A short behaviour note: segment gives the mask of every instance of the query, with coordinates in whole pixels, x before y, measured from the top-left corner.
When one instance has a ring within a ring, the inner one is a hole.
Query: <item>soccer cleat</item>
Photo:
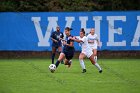
[[[99,73],[102,73],[102,70],[99,70]]]
[[[70,68],[72,63],[72,60],[70,60],[68,66],[68,68]]]
[[[86,71],[86,69],[83,69],[82,73],[85,73]]]

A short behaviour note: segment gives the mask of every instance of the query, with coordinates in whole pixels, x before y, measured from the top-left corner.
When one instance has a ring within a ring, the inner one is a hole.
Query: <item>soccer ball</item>
[[[50,64],[49,69],[52,73],[56,70],[56,66],[54,64]]]

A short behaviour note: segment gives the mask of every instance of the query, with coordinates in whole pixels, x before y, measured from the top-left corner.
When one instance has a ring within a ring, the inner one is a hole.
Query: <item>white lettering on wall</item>
[[[122,20],[124,23],[126,20],[126,16],[107,16],[108,23],[109,35],[108,39],[109,37],[109,39],[107,43],[107,46],[126,46],[126,40],[123,40],[119,42],[115,42],[114,39],[114,34],[117,34],[122,35],[122,28],[120,27],[116,29],[114,27],[114,22],[117,20]]]
[[[58,18],[59,17],[48,17],[48,24],[45,35],[44,37],[42,31],[40,24],[41,18],[39,17],[32,17],[31,19],[34,23],[35,28],[37,33],[38,39],[39,39],[38,46],[50,46],[49,37],[50,39],[51,32],[54,28],[55,31],[57,25],[59,24],[57,24]]]
[[[138,23],[137,26],[135,34],[132,42],[131,41],[131,46],[140,46],[139,40],[140,38],[140,16],[137,16]]]
[[[100,40],[100,22],[102,19],[102,17],[100,16],[93,16],[93,20],[95,21],[95,32],[98,36],[99,42],[100,42],[100,46],[102,46],[102,42]]]

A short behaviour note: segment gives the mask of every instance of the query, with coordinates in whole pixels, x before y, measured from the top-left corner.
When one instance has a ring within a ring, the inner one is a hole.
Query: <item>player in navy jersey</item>
[[[54,60],[56,51],[58,48],[59,55],[62,51],[62,45],[61,40],[62,40],[64,36],[62,32],[60,32],[60,28],[58,25],[56,28],[56,31],[52,32],[51,37],[52,42],[53,40],[52,45],[52,64],[54,64]]]
[[[58,67],[60,62],[65,58],[64,63],[66,66],[67,64],[69,68],[71,65],[71,59],[73,58],[75,50],[74,47],[74,41],[70,39],[70,38],[74,37],[72,35],[71,37],[70,30],[73,30],[71,28],[67,27],[66,26],[65,31],[66,36],[65,40],[62,40],[64,48],[63,46],[63,48],[62,52],[60,54],[58,59],[55,64],[56,66],[57,67]]]

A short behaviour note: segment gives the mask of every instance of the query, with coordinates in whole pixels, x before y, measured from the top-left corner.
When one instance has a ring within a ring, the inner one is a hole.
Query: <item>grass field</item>
[[[71,68],[67,68],[66,66],[62,65],[61,64],[55,73],[51,73],[48,69],[49,63],[50,65],[51,60],[47,59],[0,59],[0,93],[140,93],[140,59],[99,59],[98,63],[102,66],[103,70],[102,74],[98,73],[97,69],[96,69],[87,59],[85,63],[87,68],[87,73],[81,73],[81,68],[79,64],[78,59],[73,59],[73,63]]]

